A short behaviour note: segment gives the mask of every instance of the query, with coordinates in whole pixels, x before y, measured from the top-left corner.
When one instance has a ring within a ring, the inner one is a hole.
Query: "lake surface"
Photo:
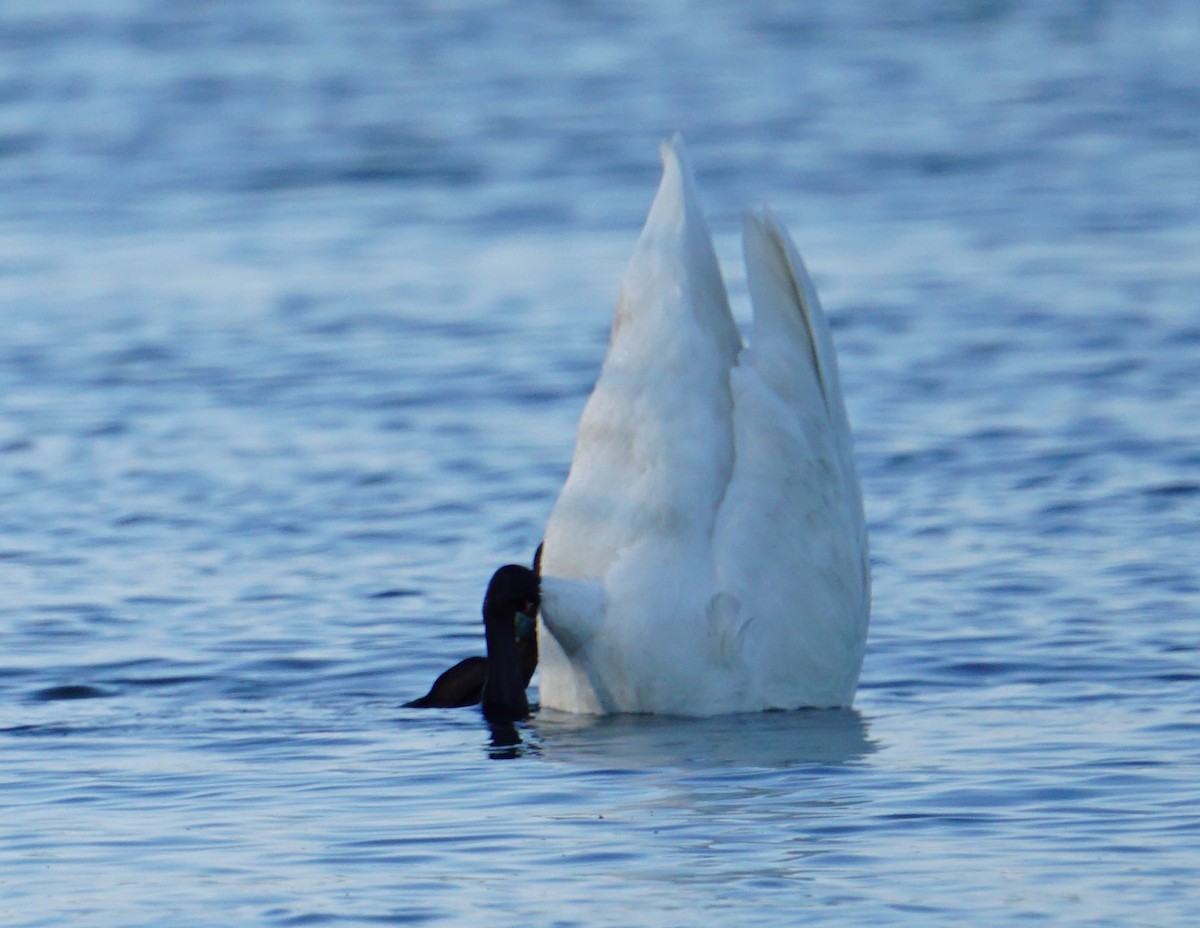
[[[828,3],[95,3],[42,0],[0,9],[0,919],[5,926],[320,925],[1192,926],[1200,916],[1200,183],[1200,21],[1194,3],[994,2]],[[478,603],[494,567],[530,558],[569,463],[577,418],[603,357],[618,281],[658,179],[658,141],[684,131],[740,318],[746,319],[738,240],[742,205],[768,198],[804,252],[834,326],[870,525],[875,573],[872,629],[856,709],[691,721],[538,713],[512,733],[490,731],[475,710],[403,710],[444,667],[483,648]]]

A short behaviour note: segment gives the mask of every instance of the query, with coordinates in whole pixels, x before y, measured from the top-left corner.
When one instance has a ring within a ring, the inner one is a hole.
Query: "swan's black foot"
[[[453,708],[477,705],[481,701],[487,676],[487,661],[485,657],[474,656],[466,658],[444,672],[436,679],[429,692],[424,696],[405,704],[406,708]]]
[[[538,661],[536,618],[540,596],[538,573],[542,548],[540,544],[535,555],[533,570],[515,565],[504,566],[494,574],[489,585],[483,608],[489,657],[468,657],[440,675],[426,695],[403,705],[407,708],[456,708],[484,703],[484,715],[492,721],[507,722],[528,717],[528,706],[523,693],[535,672]]]
[[[491,722],[514,722],[528,717],[529,708],[525,690],[527,681],[519,654],[517,639],[517,616],[536,614],[540,599],[540,583],[538,575],[528,568],[516,565],[507,565],[496,571],[489,584],[483,607],[488,666],[482,699],[483,715]]]

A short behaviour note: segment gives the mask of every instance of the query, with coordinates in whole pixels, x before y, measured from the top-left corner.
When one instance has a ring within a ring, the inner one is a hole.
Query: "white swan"
[[[681,139],[663,145],[664,176],[623,281],[607,356],[581,418],[571,470],[546,527],[542,567],[540,705],[576,713],[645,712],[698,716],[779,708],[850,706],[862,663],[869,614],[870,584],[865,523],[833,345],[812,282],[782,226],[763,208],[745,220],[744,249],[754,314],[752,346],[742,349]]]

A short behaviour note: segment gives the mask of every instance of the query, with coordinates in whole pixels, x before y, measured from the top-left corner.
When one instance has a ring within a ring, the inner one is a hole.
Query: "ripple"
[[[35,701],[46,702],[107,698],[116,694],[111,691],[95,686],[84,684],[62,684],[41,689],[34,692],[30,698]]]

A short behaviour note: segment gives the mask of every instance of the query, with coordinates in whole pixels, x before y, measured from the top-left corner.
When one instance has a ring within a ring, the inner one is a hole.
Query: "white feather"
[[[766,211],[747,217],[744,244],[754,315],[753,346],[743,352],[681,140],[677,137],[663,149],[664,177],[624,277],[608,352],[600,376],[582,415],[571,470],[549,520],[543,543],[541,705],[573,712],[625,711],[699,715],[778,708],[850,705],[861,665],[869,610],[869,578],[861,500],[833,346],[814,288],[784,229]]]

